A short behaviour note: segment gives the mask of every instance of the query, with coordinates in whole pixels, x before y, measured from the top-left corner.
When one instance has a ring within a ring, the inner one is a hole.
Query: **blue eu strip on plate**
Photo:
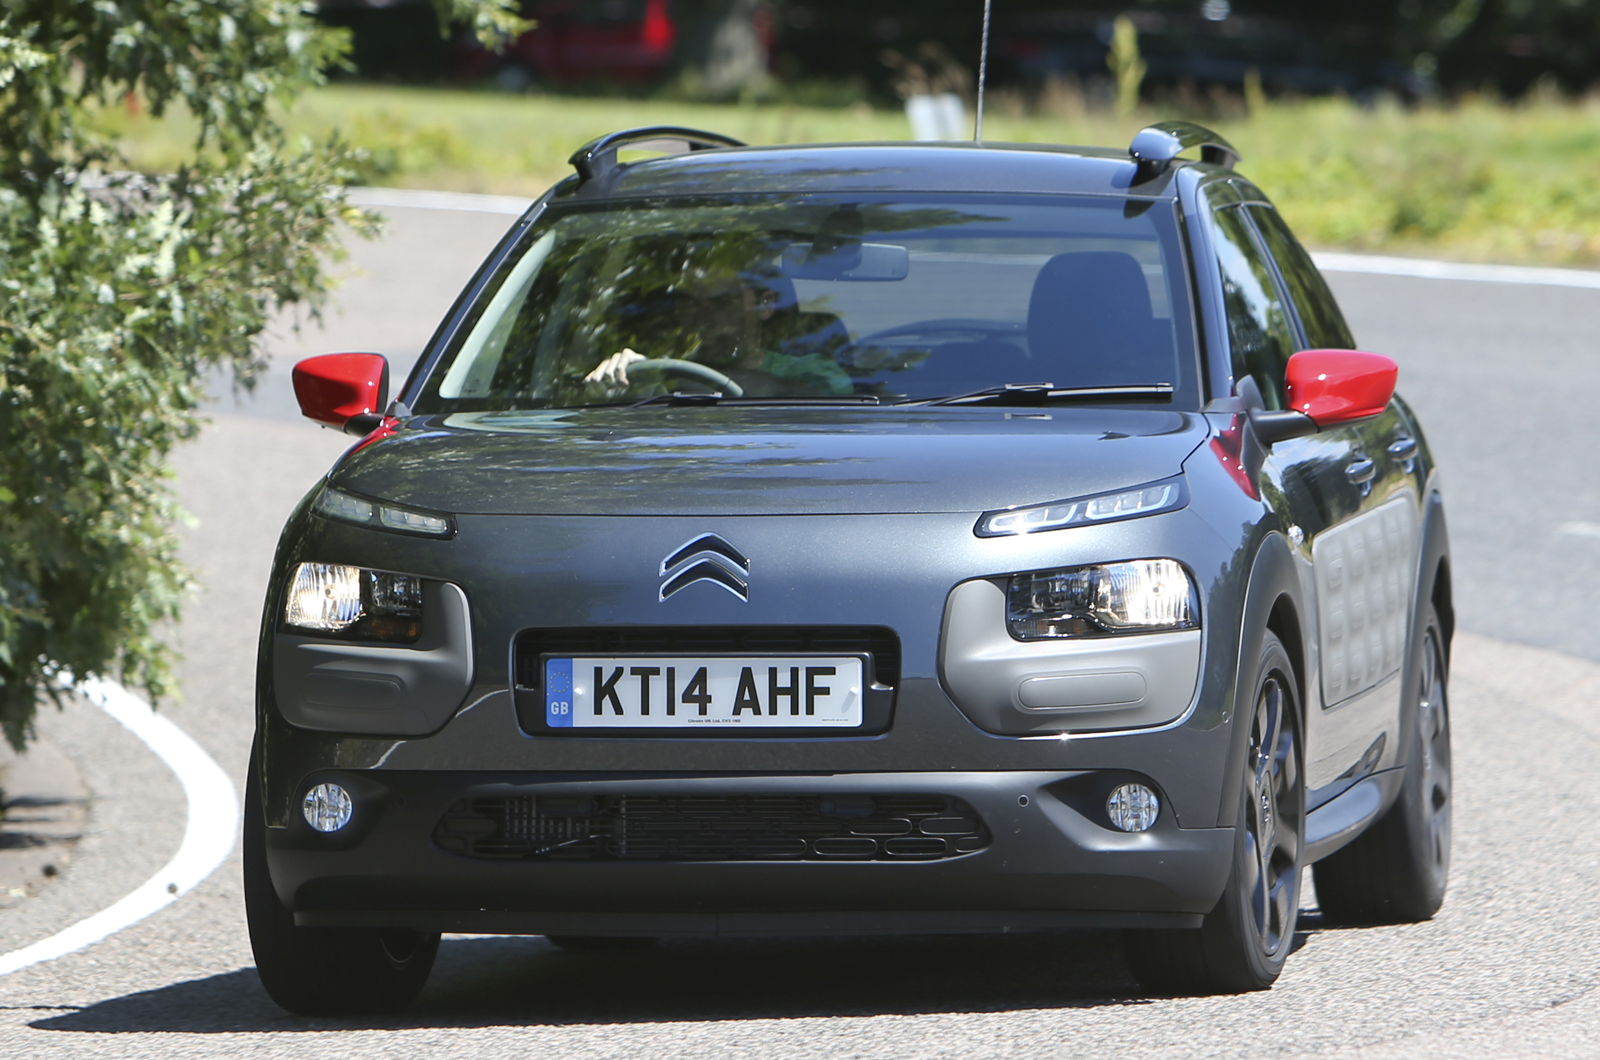
[[[573,722],[572,705],[573,681],[572,660],[568,658],[547,660],[545,679],[547,724],[552,727],[571,727]]]

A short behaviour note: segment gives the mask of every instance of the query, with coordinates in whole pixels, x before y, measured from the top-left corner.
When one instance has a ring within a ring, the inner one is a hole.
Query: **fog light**
[[[1106,806],[1108,815],[1114,827],[1126,832],[1140,832],[1150,829],[1158,817],[1160,806],[1158,797],[1152,790],[1141,784],[1131,783],[1118,786],[1108,796]]]
[[[340,785],[329,783],[315,785],[306,793],[302,806],[303,815],[309,824],[317,831],[326,833],[336,831],[348,824],[352,815],[352,804],[348,794]]]

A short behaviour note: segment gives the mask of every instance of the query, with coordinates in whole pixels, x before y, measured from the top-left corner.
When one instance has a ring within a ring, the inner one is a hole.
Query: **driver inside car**
[[[672,288],[674,317],[681,334],[693,337],[693,345],[682,357],[720,371],[744,389],[745,396],[846,395],[854,393],[853,381],[832,355],[849,340],[844,328],[833,315],[800,312],[792,282],[782,278],[756,279],[746,275],[714,275],[701,272]],[[653,356],[627,347],[605,358],[583,378],[584,384],[609,394],[621,394],[630,387],[629,368]],[[656,357],[680,356],[663,352]]]

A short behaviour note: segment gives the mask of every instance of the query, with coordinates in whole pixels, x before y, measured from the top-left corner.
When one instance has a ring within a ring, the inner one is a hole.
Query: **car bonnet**
[[[460,514],[576,515],[895,514],[974,512],[1105,492],[1175,475],[1207,435],[1207,422],[1198,414],[1159,410],[1075,408],[892,409],[656,408],[461,414],[412,422],[409,429],[354,451],[330,474],[331,485],[371,497]]]

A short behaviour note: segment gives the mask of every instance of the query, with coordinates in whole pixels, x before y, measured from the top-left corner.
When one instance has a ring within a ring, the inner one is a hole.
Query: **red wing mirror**
[[[1280,411],[1251,410],[1248,415],[1257,439],[1265,445],[1313,434],[1319,429],[1363,419],[1383,412],[1392,398],[1398,373],[1398,364],[1386,356],[1353,350],[1317,349],[1294,353],[1286,367],[1287,408]]]
[[[309,358],[296,364],[292,372],[294,390],[303,415],[317,422],[355,434],[365,435],[378,425],[388,400],[389,372],[387,358],[375,353],[338,353]]]
[[[1286,371],[1287,408],[1310,417],[1321,428],[1381,414],[1394,394],[1399,365],[1392,359],[1382,355],[1352,350],[1316,349],[1295,353],[1289,360]]]

